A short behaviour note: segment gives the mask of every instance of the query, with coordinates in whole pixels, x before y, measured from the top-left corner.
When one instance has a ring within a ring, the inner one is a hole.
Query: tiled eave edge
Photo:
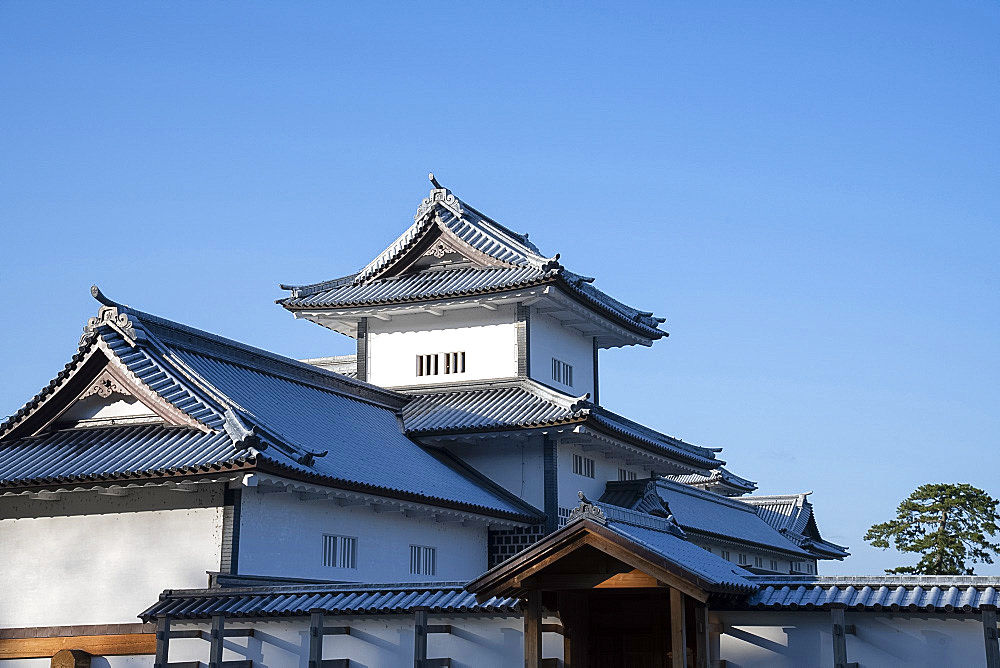
[[[342,490],[384,496],[389,498],[436,506],[438,507],[511,520],[516,522],[530,524],[539,522],[539,517],[523,513],[516,513],[489,508],[477,505],[458,502],[365,483],[361,483],[308,472],[293,466],[283,464],[260,457],[257,466],[257,470],[297,481],[310,482]]]
[[[42,491],[59,492],[82,491],[99,488],[145,483],[161,484],[168,482],[197,482],[224,474],[233,473],[237,474],[254,470],[256,466],[249,457],[229,462],[155,470],[42,478],[0,481],[0,496],[5,496]]]
[[[668,333],[628,317],[582,291],[558,273],[550,272],[532,280],[480,289],[473,288],[444,293],[428,297],[401,298],[348,303],[326,302],[317,304],[301,305],[290,304],[296,297],[286,297],[275,302],[293,313],[297,311],[316,311],[326,309],[343,309],[423,303],[465,297],[471,297],[548,285],[552,285],[562,288],[575,301],[598,312],[632,333],[645,339],[656,340],[668,335]]]
[[[583,427],[587,430],[586,434],[600,438],[613,447],[626,443],[649,456],[668,459],[680,464],[692,472],[703,472],[724,464],[722,460],[713,460],[689,453],[679,449],[675,450],[663,445],[640,439],[629,438],[629,433],[608,430],[594,420],[592,415],[585,410],[558,420],[519,424],[497,424],[472,428],[453,429],[437,428],[430,430],[407,430],[407,434],[416,439],[431,439],[442,437],[510,432],[520,432],[541,431],[547,429],[559,429],[572,426]]]
[[[362,493],[474,514],[508,520],[523,524],[537,523],[539,518],[533,515],[514,513],[412,493],[379,486],[343,480],[317,474],[310,474],[290,466],[286,466],[258,457],[249,457],[229,462],[157,470],[87,475],[0,481],[0,497],[35,492],[65,492],[144,482],[192,482],[231,472],[239,473],[266,472],[294,480],[310,482],[340,490]]]
[[[730,545],[737,549],[748,546],[773,554],[785,557],[791,556],[801,560],[815,556],[805,551],[796,552],[792,549],[783,548],[754,541],[741,539],[730,536],[680,524],[683,530],[692,537],[700,537],[711,540]]]

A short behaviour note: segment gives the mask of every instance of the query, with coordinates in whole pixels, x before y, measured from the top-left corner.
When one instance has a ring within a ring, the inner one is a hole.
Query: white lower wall
[[[487,440],[469,443],[449,443],[447,449],[464,462],[481,473],[492,481],[536,508],[544,509],[544,470],[542,437],[535,437],[519,442],[512,439]]]
[[[506,668],[523,665],[523,621],[517,617],[457,616],[452,617],[430,614],[430,624],[452,624],[452,634],[432,634],[428,636],[428,658],[451,657],[453,668]],[[351,634],[346,636],[325,636],[323,659],[351,658],[351,666],[392,667],[413,665],[413,616],[408,614],[380,616],[350,617],[328,616],[325,624],[351,626]],[[256,630],[253,638],[234,638],[225,642],[224,661],[249,659],[262,668],[283,668],[306,665],[309,645],[309,617],[300,617],[289,620],[261,621],[251,624],[233,621],[229,628],[252,627]],[[207,661],[209,644],[201,639],[171,641],[169,658],[170,662],[189,661]],[[543,636],[543,656],[562,659],[562,636],[546,632]],[[177,622],[172,625],[173,629],[209,628],[207,624],[194,625]],[[551,617],[546,623],[559,621]],[[0,668],[8,667],[0,661]]]
[[[222,485],[198,485],[194,492],[171,491],[164,488],[146,488],[131,490],[123,497],[100,496],[94,492],[65,493],[58,501],[35,500],[24,497],[0,497],[0,628],[138,622],[137,615],[151,605],[165,588],[197,588],[207,586],[206,572],[220,569],[223,490]]]
[[[369,506],[338,506],[327,500],[302,501],[293,493],[261,494],[254,488],[244,488],[241,504],[238,573],[246,575],[262,575],[345,581],[390,582],[441,580],[471,580],[486,570],[488,529],[485,525],[464,526],[454,522],[437,523],[432,519],[407,518],[400,512],[376,512]],[[323,534],[357,537],[357,569],[343,569],[323,566]],[[437,570],[434,576],[409,574],[409,548],[411,544],[436,547]]]
[[[900,668],[985,667],[983,628],[979,616],[943,615],[905,615],[847,611],[846,622],[857,626],[857,634],[847,636],[848,661],[870,668]],[[712,621],[725,625],[717,649],[730,666],[742,668],[824,668],[833,665],[830,612],[820,611],[793,611],[771,612],[711,612]],[[523,664],[523,623],[520,617],[450,616],[429,615],[431,624],[452,624],[453,633],[428,636],[428,658],[450,657],[455,668],[504,668]],[[350,658],[354,666],[387,667],[413,665],[413,618],[412,614],[376,616],[327,616],[327,625],[351,626],[350,636],[327,636],[324,640],[324,659]],[[231,620],[227,628],[255,628],[255,637],[225,640],[224,660],[250,659],[261,668],[286,668],[306,665],[309,645],[308,616],[251,622]],[[209,643],[199,639],[176,639],[170,642],[169,661],[207,661]],[[91,668],[134,668],[152,666],[153,657],[149,656],[95,658]],[[543,657],[562,658],[562,636],[547,632],[543,636]],[[48,659],[0,660],[0,668],[42,668],[49,665]],[[209,629],[208,623],[173,622],[173,630]]]
[[[975,616],[913,615],[846,611],[846,623],[857,625],[857,635],[847,635],[848,662],[858,662],[862,667],[901,668],[976,667],[985,665],[985,647],[981,619]],[[806,668],[833,666],[832,624],[830,611],[802,611],[758,612],[749,611],[714,613],[725,626],[725,634],[720,637],[720,657],[741,668]]]

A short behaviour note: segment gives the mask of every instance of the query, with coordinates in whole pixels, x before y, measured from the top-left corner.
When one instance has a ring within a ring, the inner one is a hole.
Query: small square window
[[[410,545],[410,574],[429,575],[436,575],[436,548],[428,546],[414,545]]]
[[[573,473],[579,475],[591,478],[595,478],[595,463],[593,459],[577,454],[573,454]]]
[[[556,358],[552,358],[552,381],[568,386],[573,386],[573,366]]]
[[[323,565],[329,567],[351,569],[357,569],[357,537],[353,537],[323,534]]]

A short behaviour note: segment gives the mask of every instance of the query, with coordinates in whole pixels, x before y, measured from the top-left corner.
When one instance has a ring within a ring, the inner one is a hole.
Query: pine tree
[[[890,547],[890,540],[898,551],[922,553],[922,557],[915,566],[904,566],[885,570],[887,574],[957,575],[974,575],[972,564],[979,562],[990,564],[994,562],[991,553],[1000,553],[1000,545],[986,540],[1000,531],[997,507],[1000,501],[994,499],[984,491],[968,484],[924,484],[898,505],[896,519],[872,526],[863,538],[874,546],[885,549]]]

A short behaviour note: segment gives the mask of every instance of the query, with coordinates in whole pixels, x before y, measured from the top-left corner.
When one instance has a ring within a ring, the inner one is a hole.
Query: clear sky
[[[998,437],[1000,430],[1000,6],[997,2],[471,3],[65,3],[0,1],[0,283],[5,301],[0,332],[0,414],[12,413],[63,367],[96,305],[87,290],[94,282],[117,301],[294,357],[349,353],[354,342],[286,313],[275,304],[279,282],[314,282],[356,271],[404,229],[428,187],[428,170],[463,199],[531,239],[616,298],[666,317],[670,338],[647,348],[603,352],[601,402],[621,413],[694,443],[722,447],[731,469],[769,493],[811,491],[823,536],[853,548],[854,558],[822,567],[825,573],[876,573],[907,561],[863,544],[866,527],[891,516],[898,501],[924,482],[969,482],[1000,496]]]

